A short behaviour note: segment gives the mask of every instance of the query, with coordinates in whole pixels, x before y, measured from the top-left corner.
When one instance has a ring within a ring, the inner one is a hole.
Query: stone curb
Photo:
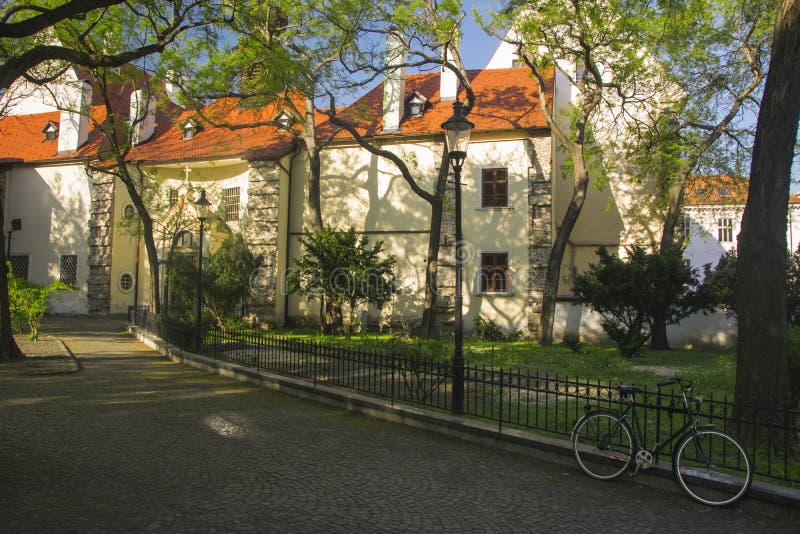
[[[139,341],[173,361],[298,397],[388,421],[451,436],[456,438],[531,457],[577,469],[569,441],[512,429],[500,428],[496,425],[426,409],[399,404],[348,390],[315,383],[308,380],[290,377],[233,363],[220,361],[180,349],[130,323],[127,328]],[[748,494],[748,498],[796,508],[800,507],[800,491],[759,481],[754,481]],[[663,462],[635,476],[624,476],[619,479],[634,482],[668,491],[683,492],[673,474],[670,465],[665,467]]]
[[[81,368],[80,364],[72,353],[60,338],[53,339],[60,347],[60,353],[43,356],[39,356],[27,357],[23,360],[5,364],[9,369],[13,368],[15,373],[19,375],[35,375],[40,376],[49,375],[70,374],[78,372]]]

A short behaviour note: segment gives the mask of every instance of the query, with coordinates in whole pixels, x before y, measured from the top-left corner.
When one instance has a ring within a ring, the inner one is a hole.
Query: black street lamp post
[[[208,215],[210,210],[210,202],[207,200],[205,191],[203,188],[199,199],[194,202],[199,223],[199,241],[198,264],[198,275],[196,301],[195,320],[195,344],[196,352],[200,353],[202,340],[201,319],[202,290],[203,240],[204,223],[208,219]]]
[[[454,114],[440,126],[445,130],[449,161],[453,169],[455,186],[455,296],[454,300],[455,308],[455,345],[452,364],[453,368],[453,380],[452,411],[457,414],[464,413],[464,394],[463,319],[462,311],[463,305],[463,253],[462,248],[463,242],[461,204],[461,173],[471,132],[474,125],[464,117],[461,103],[457,101],[453,103]]]
[[[21,220],[20,218],[15,218],[10,221],[10,228],[7,233],[7,243],[6,260],[10,260],[11,252],[11,246],[12,232],[16,231],[20,231],[22,229]]]

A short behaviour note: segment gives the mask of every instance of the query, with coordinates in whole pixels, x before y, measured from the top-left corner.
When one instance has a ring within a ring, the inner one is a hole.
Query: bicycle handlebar
[[[675,377],[665,382],[659,383],[658,382],[657,387],[661,388],[666,386],[678,384],[684,391],[689,391],[693,389],[693,382],[683,379],[679,377]]]

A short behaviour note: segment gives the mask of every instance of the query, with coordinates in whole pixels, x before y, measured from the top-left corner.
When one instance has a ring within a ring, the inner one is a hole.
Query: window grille
[[[178,200],[178,192],[175,188],[170,188],[168,191],[168,201],[169,207],[171,207],[177,204]]]
[[[77,273],[78,261],[77,263],[78,255],[60,255],[60,282],[70,285],[77,285]]]
[[[129,273],[124,273],[120,275],[119,281],[119,285],[120,289],[124,292],[129,292],[133,287],[133,276]]]
[[[479,289],[481,293],[504,293],[508,291],[508,280],[509,256],[507,252],[494,252],[492,253],[481,253],[481,268],[479,274]]]
[[[482,197],[481,206],[485,208],[496,207],[508,207],[508,173],[506,168],[498,168],[496,169],[484,169],[482,172]]]
[[[135,207],[131,204],[126,204],[123,209],[123,215],[125,219],[132,219],[136,216],[136,211]]]
[[[230,221],[239,220],[240,191],[240,187],[235,187],[231,188],[224,189],[226,221]]]
[[[11,255],[9,259],[13,275],[18,278],[27,279],[29,275],[29,255]]]
[[[729,243],[733,242],[733,218],[717,218],[718,234],[718,241],[721,243]]]

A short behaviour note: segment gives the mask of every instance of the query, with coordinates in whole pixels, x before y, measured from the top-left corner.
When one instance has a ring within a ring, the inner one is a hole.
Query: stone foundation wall
[[[528,286],[528,334],[535,339],[541,335],[541,314],[547,265],[552,248],[553,230],[551,167],[552,163],[551,150],[551,140],[549,135],[531,139],[529,145],[529,154],[531,165],[528,178],[529,186],[528,209],[529,263]]]
[[[113,218],[114,180],[113,176],[97,173],[92,178],[90,194],[91,203],[88,244],[89,246],[87,290],[88,310],[90,314],[108,314],[110,309],[111,273],[112,250]]]
[[[275,307],[277,295],[277,254],[281,167],[276,162],[266,161],[262,162],[252,162],[248,179],[248,200],[246,222],[243,226],[243,235],[255,256],[262,256],[261,266],[251,278],[251,296],[247,304],[249,311],[254,315],[253,319],[259,323],[272,323],[275,319]]]

